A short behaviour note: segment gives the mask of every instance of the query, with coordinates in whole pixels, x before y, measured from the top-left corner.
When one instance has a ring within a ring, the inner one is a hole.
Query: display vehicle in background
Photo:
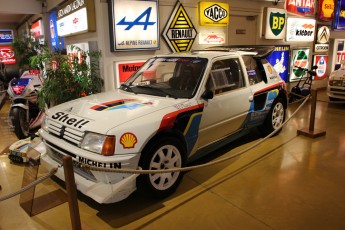
[[[345,60],[341,61],[341,66],[339,69],[332,72],[329,77],[327,89],[327,94],[330,100],[333,101],[345,101]]]
[[[287,104],[287,93],[285,83],[265,59],[275,47],[246,47],[212,47],[204,50],[155,56],[151,58],[118,89],[85,97],[50,108],[47,113],[39,133],[46,147],[46,152],[42,153],[41,163],[49,169],[61,165],[63,156],[68,155],[73,158],[76,184],[78,190],[100,203],[112,203],[124,199],[137,189],[155,197],[165,197],[175,191],[183,176],[183,172],[176,172],[149,174],[125,174],[101,171],[104,169],[129,169],[160,170],[185,167],[188,163],[206,154],[212,154],[212,151],[250,132],[252,128],[258,128],[265,136],[275,130],[279,132],[284,121]],[[63,169],[59,168],[56,175],[64,181]],[[87,165],[95,168],[77,167],[81,164]]]

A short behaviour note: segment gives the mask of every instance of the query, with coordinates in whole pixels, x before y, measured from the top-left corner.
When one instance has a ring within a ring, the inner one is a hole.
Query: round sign
[[[317,38],[318,43],[324,44],[329,42],[330,36],[330,31],[329,27],[325,26],[322,26],[318,29]]]

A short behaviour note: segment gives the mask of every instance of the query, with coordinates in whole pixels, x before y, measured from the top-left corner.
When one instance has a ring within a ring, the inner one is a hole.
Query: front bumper
[[[136,190],[136,179],[139,174],[126,174],[109,172],[95,171],[77,167],[80,163],[80,159],[78,160],[78,155],[76,153],[83,151],[75,146],[69,145],[67,142],[62,145],[58,142],[61,141],[55,137],[50,135],[41,129],[40,134],[45,144],[45,152],[41,154],[41,164],[49,170],[58,167],[62,165],[62,158],[64,155],[68,155],[72,156],[74,173],[76,185],[79,191],[93,199],[99,203],[112,203],[120,201],[126,198]],[[116,165],[122,168],[137,168],[137,164],[140,154],[136,154],[134,155],[122,156],[112,158],[113,163],[105,163],[101,164],[102,167],[108,165]],[[62,167],[60,167],[55,175],[62,180],[65,181],[64,171]],[[59,146],[63,146],[63,148],[57,147]],[[78,148],[77,152],[74,148]]]
[[[345,100],[345,87],[336,87],[328,86],[327,89],[327,95],[331,98],[335,98]]]

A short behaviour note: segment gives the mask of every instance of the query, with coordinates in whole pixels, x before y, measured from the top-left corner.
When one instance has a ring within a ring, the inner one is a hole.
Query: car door
[[[214,93],[214,97],[205,102],[204,110],[199,129],[198,148],[202,148],[211,143],[213,143],[236,132],[241,129],[248,113],[253,96],[251,91],[247,84],[239,58],[229,58],[227,59],[217,60],[213,62],[212,67],[208,75],[208,79],[206,84],[206,88],[211,89]]]

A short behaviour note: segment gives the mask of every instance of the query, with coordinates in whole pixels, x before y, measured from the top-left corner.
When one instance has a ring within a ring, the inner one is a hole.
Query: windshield
[[[122,90],[139,94],[146,94],[165,97],[180,98],[191,98],[195,93],[200,82],[206,66],[207,64],[207,59],[201,58],[190,58],[182,57],[184,58],[172,57],[160,57],[150,59],[128,80],[121,86]]]

